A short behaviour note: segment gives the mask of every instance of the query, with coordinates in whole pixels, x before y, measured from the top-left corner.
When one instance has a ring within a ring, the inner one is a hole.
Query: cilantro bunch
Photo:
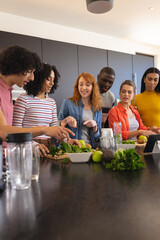
[[[135,149],[125,149],[127,150],[121,149],[119,149],[115,152],[114,157],[111,161],[111,162],[106,164],[106,168],[108,169],[112,169],[113,171],[117,171],[134,170],[141,169],[145,167],[144,163],[141,159],[142,157],[136,153]]]

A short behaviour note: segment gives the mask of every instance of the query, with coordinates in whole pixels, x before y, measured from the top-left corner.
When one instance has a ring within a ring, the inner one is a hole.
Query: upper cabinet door
[[[136,85],[137,89],[137,94],[139,94],[141,90],[141,80],[144,73],[147,69],[154,66],[154,57],[152,56],[145,55],[139,54],[135,54],[137,55],[133,55],[133,75],[134,81]]]
[[[79,70],[79,74],[83,72],[91,73],[95,78],[97,81],[97,76],[100,71],[102,68],[107,66],[107,51],[105,50],[89,47],[82,46],[78,46],[78,57],[79,63],[78,61]]]
[[[115,81],[111,89],[111,90],[115,95],[116,99],[119,99],[119,91],[121,83],[126,80],[132,80],[132,55],[118,52],[110,51],[108,51],[108,66],[114,69],[116,76]]]
[[[55,100],[57,104],[57,108],[59,112],[59,110],[63,100],[64,99],[73,95],[73,91],[74,85],[78,76],[78,71],[77,50],[77,45],[60,42],[56,41],[46,40],[42,40],[43,61],[48,63],[52,65],[55,65],[61,76],[58,83],[59,87],[57,88],[55,92],[52,96]]]
[[[42,57],[41,50],[41,40],[40,38],[32,37],[24,35],[19,34],[11,33],[0,31],[0,49],[8,48],[6,47],[17,45],[26,48],[31,51],[36,52],[40,57],[40,58]]]

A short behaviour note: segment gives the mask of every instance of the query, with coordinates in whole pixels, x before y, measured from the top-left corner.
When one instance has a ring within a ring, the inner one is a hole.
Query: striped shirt
[[[31,95],[23,94],[18,97],[18,98],[15,103],[14,107],[13,120],[13,126],[23,127],[26,128],[40,126],[56,126],[60,124],[58,124],[57,113],[57,108],[54,99],[47,97],[45,99],[41,99]],[[42,135],[37,138],[48,138],[48,136]]]

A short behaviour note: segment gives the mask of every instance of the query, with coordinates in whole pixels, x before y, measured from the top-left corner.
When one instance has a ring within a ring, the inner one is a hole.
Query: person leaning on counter
[[[32,132],[33,136],[38,136],[44,134],[48,136],[51,136],[56,138],[58,142],[62,142],[65,137],[70,143],[74,144],[74,143],[80,146],[80,143],[75,139],[71,140],[69,137],[69,134],[74,135],[72,131],[64,127],[59,126],[51,127],[44,127],[46,126],[41,127],[25,128],[16,127],[12,126],[13,114],[13,106],[11,93],[13,88],[12,87],[15,83],[18,87],[22,87],[30,81],[34,81],[34,70],[41,68],[41,63],[40,59],[38,55],[24,48],[17,46],[11,46],[4,50],[0,54],[0,136],[5,140],[7,134],[11,133],[15,133]],[[45,148],[41,149],[42,150],[45,155]]]
[[[114,128],[113,127],[114,122],[121,122],[122,126],[122,134],[123,140],[130,139],[136,139],[137,136],[140,135],[148,136],[152,134],[159,134],[160,130],[156,127],[146,127],[143,123],[137,110],[132,106],[131,107],[131,102],[134,96],[136,91],[136,87],[134,83],[130,80],[126,80],[121,84],[119,93],[120,97],[120,101],[117,106],[113,107],[109,112],[109,117],[108,119],[110,128]]]

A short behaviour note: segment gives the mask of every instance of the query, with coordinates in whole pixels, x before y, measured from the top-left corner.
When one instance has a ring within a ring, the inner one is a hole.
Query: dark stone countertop
[[[51,240],[84,240],[89,239],[96,240],[115,240],[119,239],[128,240],[159,240],[160,236],[160,154],[148,155],[143,157],[146,164],[146,169],[132,172],[113,172],[105,169],[103,165],[94,163],[72,164],[64,164],[60,161],[54,161],[45,159],[41,163],[40,177],[39,182],[32,181],[32,188],[25,190],[12,190],[9,184],[4,192],[0,194],[0,240]]]

